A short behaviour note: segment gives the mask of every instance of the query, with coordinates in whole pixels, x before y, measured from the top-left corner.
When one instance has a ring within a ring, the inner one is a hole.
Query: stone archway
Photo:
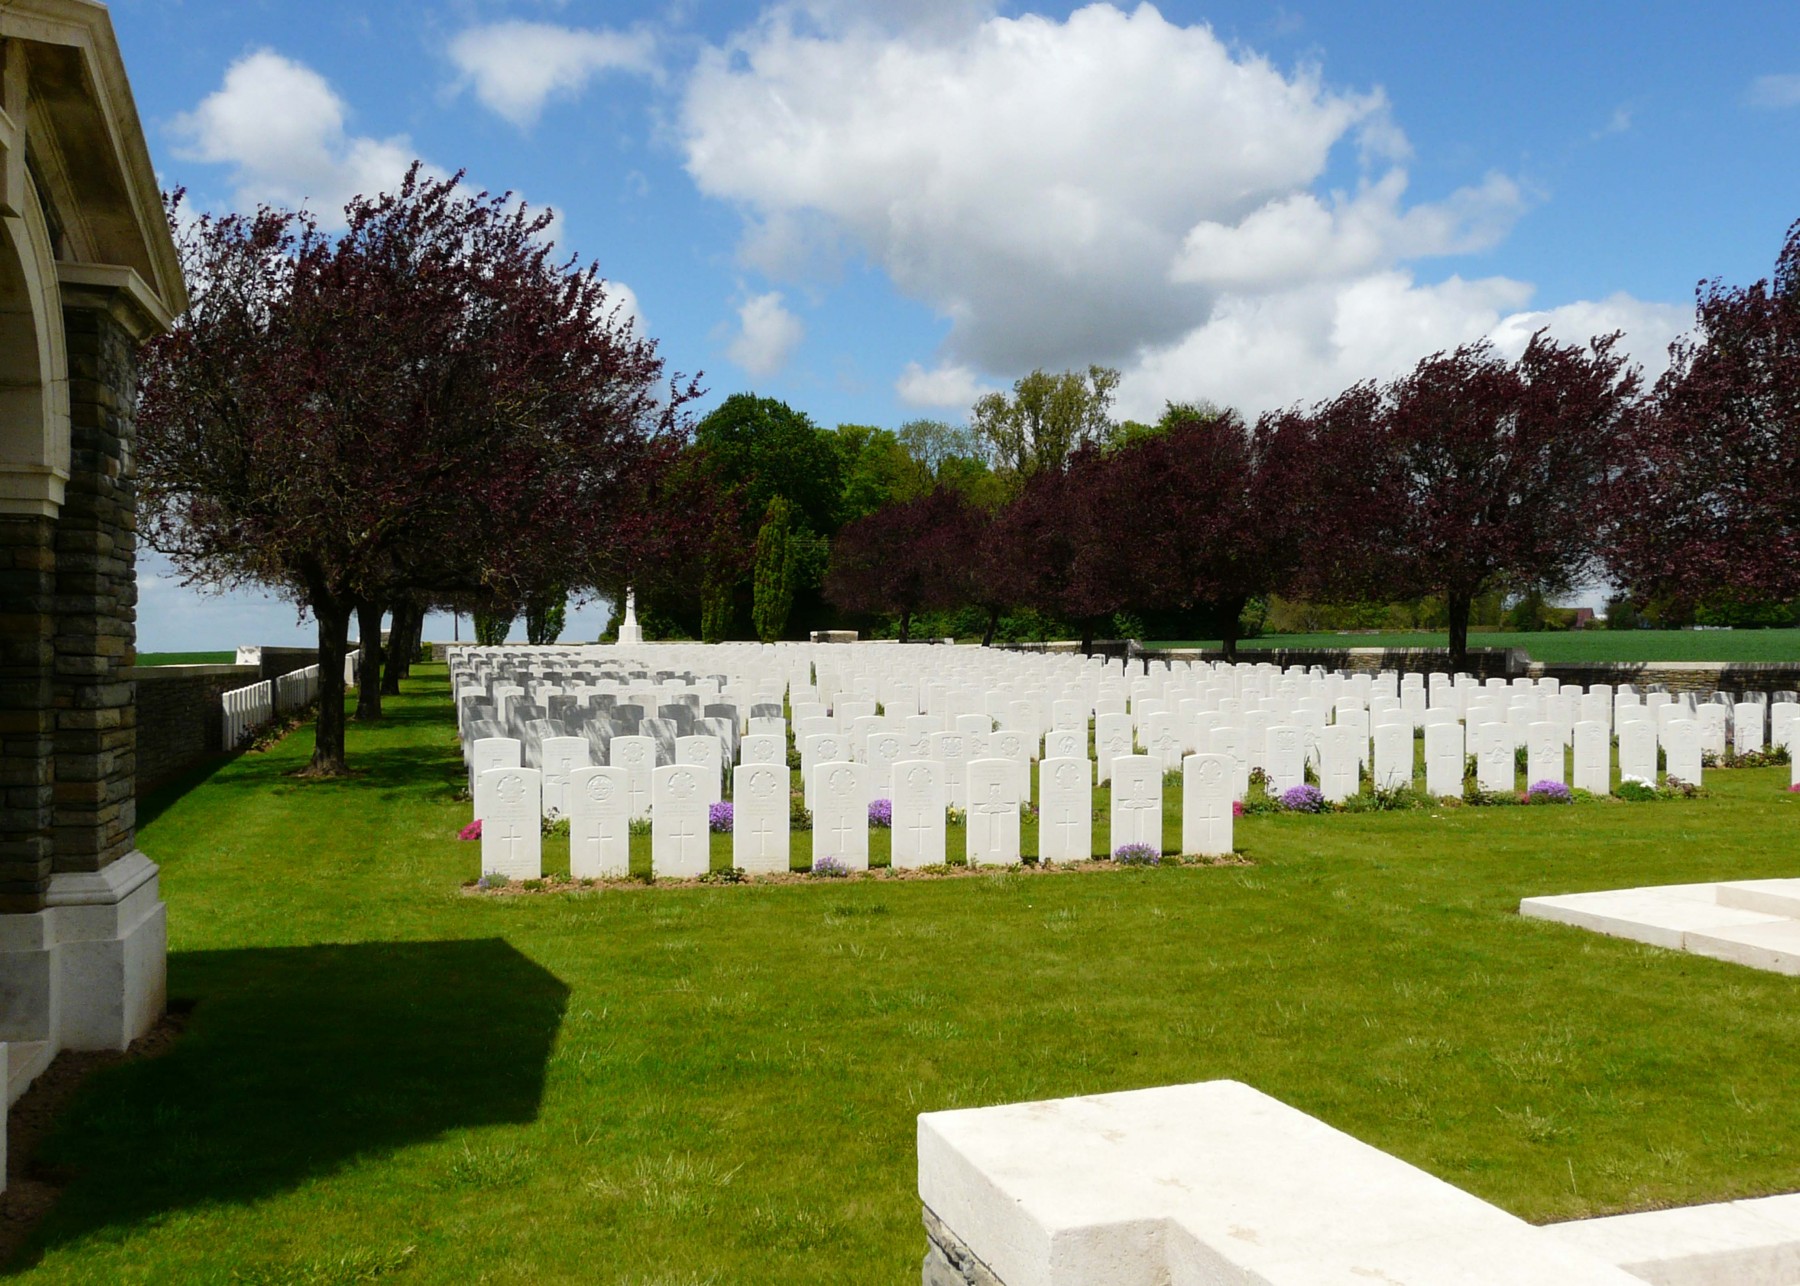
[[[135,695],[129,675],[135,640],[135,505],[132,416],[136,347],[186,305],[180,269],[107,12],[86,0],[10,0],[0,11],[0,757],[0,1037],[7,1102],[62,1048],[120,1049],[152,1025],[163,1009],[166,930],[155,865],[135,848]]]

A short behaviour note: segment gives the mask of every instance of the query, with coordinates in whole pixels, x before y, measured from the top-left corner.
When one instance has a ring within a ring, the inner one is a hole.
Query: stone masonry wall
[[[192,665],[138,667],[129,672],[136,685],[137,701],[136,755],[139,796],[143,795],[213,755],[223,754],[227,749],[222,743],[222,693],[257,682],[260,676],[254,666]]]
[[[135,470],[132,456],[135,355],[131,336],[108,309],[70,305],[64,311],[70,379],[71,477],[55,530],[56,557],[54,659],[51,704],[55,718],[54,871],[96,871],[132,850],[135,827],[135,718],[133,686],[125,671],[135,643]]]
[[[55,575],[54,522],[47,517],[0,517],[0,912],[33,911],[40,908],[52,868],[54,818],[52,764],[55,730],[51,704]]]

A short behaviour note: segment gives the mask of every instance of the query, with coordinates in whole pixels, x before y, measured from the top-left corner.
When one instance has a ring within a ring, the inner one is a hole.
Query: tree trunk
[[[348,773],[345,750],[346,730],[343,671],[351,606],[348,600],[337,600],[321,594],[314,594],[310,606],[318,623],[319,709],[315,727],[315,749],[311,762],[302,775],[324,777],[339,776]]]
[[[900,618],[898,642],[904,644],[910,642],[910,628],[912,616],[911,608],[903,611]]]
[[[399,695],[399,685],[407,653],[407,642],[415,609],[403,599],[395,602],[392,609],[391,624],[381,679],[381,690],[386,695]]]
[[[356,611],[361,641],[362,656],[359,665],[358,697],[355,715],[358,722],[382,719],[381,652],[381,622],[385,611],[379,603],[359,602]]]
[[[1447,596],[1450,664],[1453,673],[1466,672],[1468,665],[1468,628],[1472,605],[1472,594],[1451,591]]]
[[[1084,617],[1082,624],[1082,630],[1081,649],[1084,656],[1092,655],[1094,638],[1095,618],[1091,617]]]
[[[991,608],[988,613],[987,621],[982,642],[982,647],[988,647],[992,645],[998,622],[1001,613],[999,608]]]
[[[1236,662],[1238,645],[1241,628],[1241,615],[1247,599],[1243,597],[1225,600],[1221,604],[1221,627],[1224,658],[1227,662]]]
[[[407,646],[401,658],[400,678],[405,679],[411,678],[411,666],[418,658],[420,651],[425,610],[421,604],[414,604],[409,614],[410,624],[407,639]]]

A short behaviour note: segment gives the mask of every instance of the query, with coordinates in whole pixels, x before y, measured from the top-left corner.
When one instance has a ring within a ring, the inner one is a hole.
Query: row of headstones
[[[591,767],[577,770],[568,781],[571,879],[622,878],[629,874],[629,834],[636,811],[626,772],[621,768]],[[484,771],[476,785],[482,809],[482,873],[525,879],[542,878],[540,773],[510,766]],[[704,775],[687,764],[659,767],[651,773],[651,869],[655,877],[687,878],[705,874],[710,866],[709,806]],[[734,769],[733,865],[753,874],[786,873],[791,867],[788,773],[775,765],[745,764]],[[965,766],[966,858],[971,864],[1017,865],[1021,860],[1022,815],[1030,781],[1011,760],[977,760]],[[892,780],[891,863],[911,870],[945,863],[950,769],[935,760],[896,763]],[[819,766],[813,824],[813,860],[829,858],[851,871],[869,867],[869,766],[843,761]],[[1092,766],[1084,759],[1052,759],[1042,763],[1039,784],[1039,860],[1084,861],[1093,856]],[[1221,855],[1231,852],[1233,808],[1230,762],[1224,755],[1195,754],[1183,766],[1182,851],[1190,854]],[[1164,772],[1150,756],[1129,756],[1115,762],[1109,842],[1114,848],[1138,843],[1162,850]]]
[[[1260,752],[1239,727],[1205,727],[1207,751],[1231,758],[1235,794],[1246,797],[1251,769],[1261,768],[1276,793],[1302,784],[1309,763],[1316,768],[1325,798],[1336,802],[1356,793],[1365,766],[1380,790],[1414,784],[1414,733],[1407,722],[1378,723],[1370,733],[1353,711],[1350,718],[1318,729],[1280,726],[1264,728]],[[1056,729],[1040,741],[1010,729],[984,734],[972,727],[954,732],[909,729],[909,734],[873,731],[858,740],[821,732],[802,737],[802,770],[808,808],[813,807],[815,770],[821,764],[851,759],[868,765],[874,789],[886,790],[898,762],[928,758],[946,765],[952,784],[950,804],[960,808],[963,765],[995,757],[1025,768],[1036,759],[1087,759],[1085,730]],[[1446,713],[1427,722],[1424,737],[1426,790],[1437,795],[1460,793],[1467,753],[1476,755],[1478,783],[1483,790],[1512,790],[1518,741],[1516,725],[1487,720],[1467,729]],[[1658,723],[1633,715],[1619,722],[1620,778],[1655,782],[1660,745],[1669,775],[1697,786],[1703,779],[1702,755],[1723,751],[1723,727],[1715,720],[1665,718]],[[1603,722],[1585,719],[1566,731],[1560,723],[1538,720],[1525,728],[1526,782],[1569,781],[1564,751],[1573,748],[1573,785],[1602,794],[1611,789],[1611,738]],[[623,768],[639,815],[648,809],[651,771],[659,765],[685,763],[702,772],[710,802],[718,802],[729,754],[716,736],[673,739],[613,738],[609,765]],[[566,784],[573,771],[593,765],[587,739],[554,736],[542,743],[543,803],[547,815],[565,813]],[[1134,752],[1127,716],[1103,715],[1096,722],[1096,753],[1099,782],[1111,780],[1113,760]],[[497,767],[531,766],[517,740],[491,737],[474,743],[471,765],[475,774]],[[743,764],[785,764],[785,743],[780,720],[766,720],[767,729],[743,738]],[[1760,704],[1736,710],[1734,747],[1740,754],[1762,749]],[[1169,772],[1184,758],[1165,727],[1156,731],[1146,752]],[[1800,705],[1782,703],[1774,708],[1778,742],[1800,729]],[[912,716],[907,723],[935,724],[931,716]]]

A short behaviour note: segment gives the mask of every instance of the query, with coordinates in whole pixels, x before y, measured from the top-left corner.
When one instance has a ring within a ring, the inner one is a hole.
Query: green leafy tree
[[[895,432],[877,427],[845,424],[838,427],[836,435],[843,462],[843,490],[837,514],[843,524],[926,493],[932,483],[932,474],[921,466]]]
[[[930,478],[937,479],[947,460],[979,458],[982,448],[980,440],[972,429],[933,419],[915,419],[900,426],[894,436],[919,468]]]
[[[792,567],[790,563],[791,507],[785,499],[779,497],[770,503],[756,541],[754,580],[753,623],[757,638],[765,644],[774,642],[782,638],[793,603]]]
[[[1086,373],[1068,371],[1053,375],[1037,369],[1016,382],[1011,396],[998,392],[987,394],[974,404],[971,428],[988,449],[997,468],[1023,480],[1045,471],[1060,472],[1071,455],[1082,446],[1105,447],[1118,430],[1109,415],[1120,375],[1116,369],[1092,365]]]
[[[477,643],[483,646],[498,646],[505,643],[516,613],[503,609],[480,609],[472,614]]]
[[[527,638],[531,645],[544,646],[556,643],[565,626],[567,592],[559,587],[528,597],[525,607]]]
[[[843,491],[844,460],[835,433],[819,428],[808,416],[777,400],[742,392],[731,396],[697,424],[694,441],[712,478],[732,496],[740,513],[751,522],[765,513],[770,502],[779,496],[789,500],[799,520],[811,530],[828,535],[840,525],[839,507]]]

